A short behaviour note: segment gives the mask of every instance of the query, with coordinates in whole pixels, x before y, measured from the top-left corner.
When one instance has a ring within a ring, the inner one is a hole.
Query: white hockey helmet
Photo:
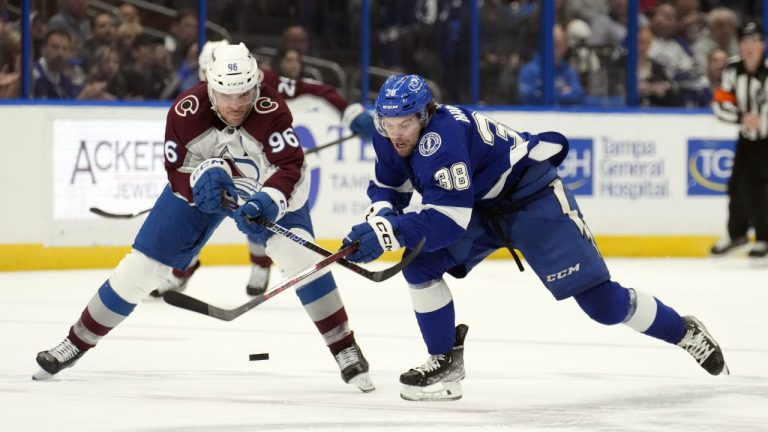
[[[218,41],[209,41],[204,44],[199,56],[198,61],[198,73],[200,81],[206,81],[206,75],[208,67],[211,62],[211,57],[214,50],[219,47],[229,45],[229,43],[226,39]]]
[[[256,61],[243,42],[237,45],[221,45],[213,48],[206,72],[209,91],[213,90],[225,94],[234,94],[243,93],[255,88],[258,93],[260,75]]]

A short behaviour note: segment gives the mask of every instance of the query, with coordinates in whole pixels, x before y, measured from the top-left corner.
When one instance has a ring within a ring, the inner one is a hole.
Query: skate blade
[[[750,267],[752,268],[763,269],[768,268],[768,257],[749,257]]]
[[[349,384],[352,384],[358,387],[362,392],[367,393],[375,390],[375,386],[367,373],[360,373],[354,377],[349,380]]]
[[[432,385],[424,387],[412,386],[404,385],[400,394],[402,399],[410,401],[448,401],[462,399],[463,393],[460,382],[439,382]]]
[[[32,379],[36,381],[43,381],[52,379],[55,376],[53,375],[41,368],[40,368],[32,375]]]

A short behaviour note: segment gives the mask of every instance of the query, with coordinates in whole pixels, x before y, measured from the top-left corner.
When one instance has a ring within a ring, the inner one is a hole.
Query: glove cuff
[[[344,111],[342,117],[342,123],[344,127],[351,130],[351,125],[354,119],[360,114],[366,111],[364,107],[359,103],[355,103],[349,105]]]
[[[287,210],[287,201],[285,196],[282,192],[277,189],[269,187],[261,188],[261,191],[268,195],[277,207],[278,212],[276,218],[275,216],[275,221],[281,219],[285,214]]]
[[[395,213],[393,206],[390,202],[384,201],[378,201],[371,204],[368,208],[365,213],[365,220],[368,221],[371,217],[378,216],[383,216]]]
[[[395,251],[401,249],[402,247],[395,233],[395,228],[392,223],[394,219],[390,219],[379,216],[373,216],[368,219],[368,223],[372,228],[378,239],[379,243],[384,251]]]

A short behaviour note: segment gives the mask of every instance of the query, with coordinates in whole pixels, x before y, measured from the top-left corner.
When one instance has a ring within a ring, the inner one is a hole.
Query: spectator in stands
[[[68,32],[55,28],[48,31],[45,38],[45,44],[42,50],[42,56],[34,66],[32,76],[32,97],[39,99],[73,99],[78,95],[80,88],[74,84],[69,76],[64,73],[71,55],[72,37]]]
[[[134,100],[148,100],[160,98],[168,82],[169,78],[164,65],[159,64],[158,47],[162,49],[162,40],[143,33],[135,37],[132,43],[132,51],[133,62],[123,68],[127,85],[126,98]]]
[[[141,17],[139,12],[136,7],[128,3],[124,3],[119,6],[119,14],[121,22],[122,23],[132,24],[140,26],[142,25]]]
[[[296,25],[285,28],[282,34],[282,47],[286,49],[291,48],[297,49],[301,55],[305,55],[309,53],[309,36],[306,30],[302,26]]]
[[[91,59],[97,49],[103,46],[112,46],[116,45],[117,37],[117,18],[109,12],[102,12],[95,15],[93,19],[93,29],[91,37],[84,43],[82,55],[83,59],[83,64],[86,70],[89,70],[91,66]]]
[[[622,44],[627,34],[627,0],[608,0],[608,9],[607,13],[595,15],[589,23],[591,30],[589,42],[590,46],[618,46]]]
[[[65,31],[71,35],[72,41],[70,49],[76,57],[79,57],[80,50],[85,42],[91,35],[91,22],[87,15],[87,0],[60,0],[59,12],[48,21],[48,28]]]
[[[662,66],[647,55],[653,39],[653,35],[651,31],[648,27],[641,27],[638,33],[638,70],[637,74],[638,84],[638,92],[641,106],[652,107],[668,107],[681,105],[676,87],[667,78]]]
[[[720,48],[714,48],[711,52],[708,58],[707,79],[710,85],[710,88],[714,90],[719,87],[722,79],[722,73],[729,57],[730,57],[726,51]]]
[[[118,51],[114,46],[104,45],[97,48],[92,56],[91,67],[88,72],[86,84],[95,84],[93,94],[89,95],[91,99],[108,100],[113,100],[122,99],[126,96],[127,86],[124,75],[121,72],[121,68]]]
[[[11,30],[0,27],[0,99],[16,98],[20,97],[21,57],[21,38],[19,33]]]
[[[172,64],[175,69],[179,68],[182,62],[186,59],[190,46],[197,41],[198,27],[199,22],[196,12],[190,9],[182,9],[174,19],[169,30],[169,34],[165,39],[165,48],[171,55]]]
[[[649,57],[662,66],[669,81],[679,89],[680,101],[683,106],[696,107],[703,107],[709,105],[708,95],[709,87],[704,75],[700,73],[693,56],[693,52],[689,48],[684,41],[677,37],[678,24],[676,10],[672,4],[665,3],[659,5],[654,11],[650,21],[654,38],[649,49]]]
[[[577,73],[568,63],[565,57],[568,49],[564,33],[561,25],[555,25],[553,30],[555,74],[555,104],[560,105],[577,105],[583,103],[584,93]],[[536,55],[531,61],[522,66],[519,81],[519,93],[523,104],[530,105],[540,105],[544,103],[541,63],[540,55]]]
[[[124,65],[131,63],[133,61],[132,50],[132,45],[135,38],[144,31],[141,25],[136,23],[129,23],[127,22],[120,25],[117,30],[117,46],[120,57],[121,64]]]
[[[173,97],[190,88],[199,82],[198,43],[194,43],[188,47],[186,58],[182,62],[179,68],[176,69],[173,79],[175,83],[168,84],[174,88]]]
[[[36,11],[32,11],[30,15],[30,20],[31,24],[30,29],[30,33],[32,49],[32,59],[39,59],[42,55],[42,48],[45,42],[45,37],[48,30],[47,23],[41,14]]]
[[[693,48],[695,59],[701,73],[707,72],[708,59],[713,50],[717,48],[724,50],[729,57],[734,56],[739,54],[739,46],[737,38],[737,30],[739,26],[739,21],[737,16],[731,9],[720,7],[710,11],[706,18],[708,32],[694,43]]]
[[[279,50],[275,58],[275,71],[279,76],[283,76],[296,80],[302,79],[303,66],[301,54],[297,48],[284,48]]]
[[[299,53],[300,57],[304,57],[305,55],[309,55],[310,45],[309,35],[303,26],[296,25],[285,28],[282,34],[282,49],[294,49]],[[319,81],[324,81],[324,78],[320,70],[312,66],[304,66],[302,70],[303,77],[310,78]],[[275,64],[273,67],[277,67]]]
[[[608,6],[606,0],[566,0],[568,1],[563,1],[566,20],[579,19],[589,24],[596,16],[608,14]]]

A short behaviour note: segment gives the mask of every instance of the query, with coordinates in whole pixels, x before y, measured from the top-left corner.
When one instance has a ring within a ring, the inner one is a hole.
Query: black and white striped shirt
[[[744,138],[749,140],[768,139],[768,60],[764,60],[754,74],[749,74],[746,70],[744,63],[739,56],[730,59],[723,72],[721,85],[715,90],[712,106],[714,112],[719,119],[726,122],[740,124],[743,114],[754,113],[761,115],[761,126],[759,130],[749,130],[742,127],[739,134]]]

